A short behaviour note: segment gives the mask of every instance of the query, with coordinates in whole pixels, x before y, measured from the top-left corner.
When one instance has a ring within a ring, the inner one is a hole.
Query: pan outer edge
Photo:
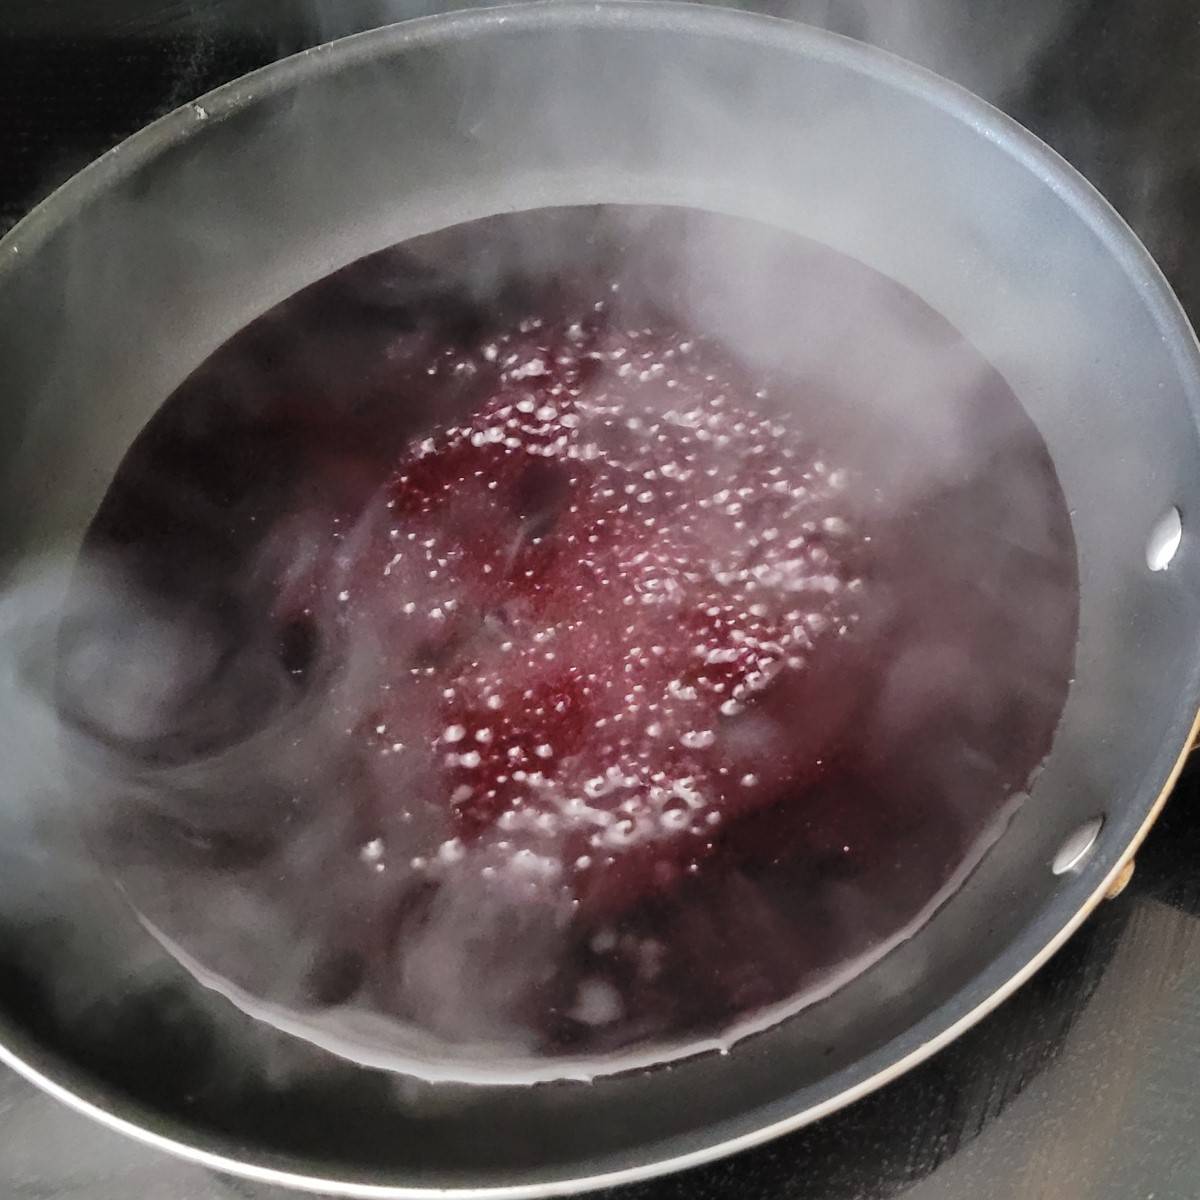
[[[405,22],[403,34],[394,26],[346,38],[333,52],[328,47],[305,51],[215,90],[199,100],[216,119],[341,61],[371,56],[377,46],[421,42],[440,31],[452,38],[475,36],[497,25],[591,24],[606,27],[674,27],[682,20],[709,36],[733,35],[748,40],[783,41],[821,56],[857,61],[875,73],[980,127],[983,136],[1006,142],[1008,152],[1055,190],[1073,196],[1110,251],[1142,272],[1155,295],[1148,301],[1175,331],[1175,351],[1187,354],[1196,368],[1196,338],[1160,271],[1127,225],[1070,165],[1003,114],[956,85],[883,52],[834,35],[762,16],[677,3],[626,3],[620,0],[602,5],[554,0],[483,12],[464,12]],[[807,1125],[880,1088],[937,1052],[987,1015],[1039,970],[1083,923],[1126,870],[1159,815],[1189,755],[1200,740],[1199,710],[1162,786],[1141,823],[1103,877],[1072,914],[1033,955],[968,1011],[885,1067],[831,1097],[783,1119],[689,1152],[596,1174],[511,1185],[443,1188],[364,1183],[311,1176],[236,1159],[171,1137],[113,1113],[70,1090],[0,1041],[0,1061],[67,1106],[148,1146],[220,1172],[301,1191],[375,1200],[543,1197],[581,1192],[645,1179],[694,1166],[755,1146]],[[198,131],[190,103],[118,146],[51,195],[0,241],[0,274],[11,257],[35,249],[41,238],[94,196],[163,150]]]

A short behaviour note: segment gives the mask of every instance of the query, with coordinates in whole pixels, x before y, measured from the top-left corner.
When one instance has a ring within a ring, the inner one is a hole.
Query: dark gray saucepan
[[[174,112],[79,174],[0,241],[0,554],[11,569],[49,550],[73,552],[125,450],[166,396],[223,341],[284,297],[362,255],[425,232],[500,212],[570,204],[682,205],[747,217],[827,243],[904,284],[961,330],[1006,378],[1047,441],[1073,517],[1082,585],[1075,682],[1051,758],[1004,838],[923,931],[831,998],[720,1056],[568,1086],[461,1089],[444,1103],[358,1068],[301,1088],[244,1080],[218,1103],[193,1094],[188,1073],[208,1053],[201,1034],[162,1024],[153,1003],[108,1025],[103,1049],[82,1047],[55,1017],[54,988],[15,948],[30,928],[53,939],[54,917],[5,912],[0,1059],[73,1105],[146,1142],[236,1174],[348,1195],[544,1194],[629,1180],[723,1155],[819,1118],[908,1069],[978,1020],[1047,960],[1119,878],[1168,792],[1187,746],[1200,697],[1200,561],[1189,524],[1200,509],[1200,356],[1186,319],[1154,264],[1123,222],[1067,164],[1001,114],[947,82],[850,41],[773,20],[689,5],[550,3],[432,18],[359,35],[270,66]],[[1182,515],[1183,541],[1164,570],[1160,542],[1174,512]],[[19,771],[0,783],[19,805],[38,801]],[[1067,851],[1100,818],[1103,825],[1086,854]]]

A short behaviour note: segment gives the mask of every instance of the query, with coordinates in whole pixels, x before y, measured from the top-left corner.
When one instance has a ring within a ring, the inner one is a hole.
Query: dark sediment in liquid
[[[356,263],[270,312],[215,354],[166,404],[126,457],[86,546],[132,583],[174,649],[152,717],[131,733],[95,728],[138,786],[116,790],[96,820],[97,844],[138,909],[208,982],[226,981],[239,1002],[369,1061],[407,1061],[424,1074],[527,1073],[533,1078],[666,1056],[770,1019],[861,969],[912,928],[982,854],[1049,749],[1070,679],[1077,615],[1075,545],[1046,448],[1003,381],[939,318],[903,289],[844,257],[801,240],[698,214],[572,212],[495,219],[439,234]],[[759,273],[761,245],[774,247],[760,290],[740,296],[705,274],[715,245]]]

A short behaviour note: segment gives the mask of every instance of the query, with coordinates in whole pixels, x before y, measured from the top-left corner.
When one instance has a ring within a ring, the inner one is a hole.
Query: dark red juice
[[[586,1074],[727,1041],[828,991],[914,931],[995,839],[1049,749],[1070,679],[1077,619],[1075,544],[1046,447],[1001,378],[950,327],[905,290],[829,249],[729,219],[665,211],[570,210],[482,221],[362,260],[284,303],[218,351],[167,403],[127,455],[87,544],[206,664],[172,690],[145,737],[106,740],[140,781],[103,808],[99,844],[137,908],[196,972],[252,1011],[352,1056],[437,1076]],[[718,241],[764,280],[748,301],[709,271]],[[738,320],[714,318],[725,296]]]

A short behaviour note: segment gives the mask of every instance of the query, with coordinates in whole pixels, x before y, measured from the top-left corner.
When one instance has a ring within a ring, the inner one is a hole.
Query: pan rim
[[[140,130],[61,186],[0,239],[0,282],[15,261],[31,252],[103,192],[167,150],[253,103],[354,63],[418,47],[476,39],[502,29],[590,28],[670,31],[778,48],[803,58],[842,65],[930,103],[994,143],[1065,201],[1140,288],[1188,387],[1193,420],[1200,426],[1200,349],[1187,318],[1157,265],[1129,226],[1071,165],[1015,121],[957,84],[877,48],[826,31],[764,15],[671,0],[538,0],[494,9],[460,11],[402,22],[347,37],[275,62],[209,92]],[[1096,855],[1104,875],[1093,885],[1094,871],[1065,888],[992,964],[1004,977],[984,987],[982,974],[917,1023],[866,1058],[889,1060],[831,1095],[784,1118],[755,1126],[753,1113],[741,1119],[744,1131],[636,1165],[585,1173],[586,1162],[536,1181],[438,1188],[320,1177],[268,1164],[266,1153],[255,1162],[185,1141],[186,1123],[172,1120],[166,1134],[108,1109],[79,1093],[0,1039],[0,1061],[69,1107],[144,1144],[217,1171],[301,1191],[377,1200],[540,1197],[582,1192],[645,1179],[705,1163],[773,1139],[835,1112],[913,1068],[974,1025],[1022,985],[1071,937],[1124,871],[1164,805],[1200,728],[1200,717],[1183,719],[1200,708],[1200,654],[1189,673],[1184,712],[1166,727],[1154,766],[1138,795],[1127,800],[1132,817],[1144,813],[1128,840]],[[905,1040],[916,1043],[900,1054],[894,1048]]]

